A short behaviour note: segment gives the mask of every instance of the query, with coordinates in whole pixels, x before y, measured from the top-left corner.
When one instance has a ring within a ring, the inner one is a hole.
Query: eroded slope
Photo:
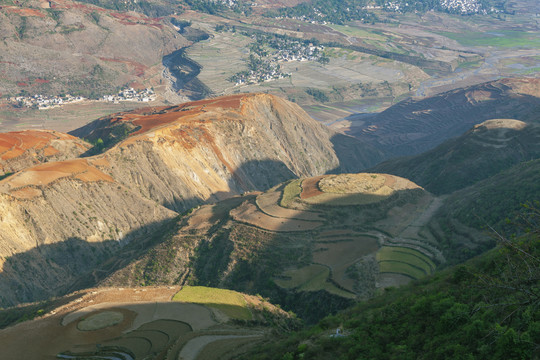
[[[64,293],[72,286],[79,287],[92,285],[143,250],[156,234],[167,231],[166,222],[181,212],[205,202],[210,202],[253,190],[265,190],[282,181],[300,176],[319,175],[337,169],[358,168],[362,164],[342,159],[334,149],[333,138],[335,134],[309,117],[297,106],[272,96],[256,94],[225,97],[168,107],[144,109],[103,119],[81,131],[82,135],[91,139],[102,136],[112,139],[109,150],[94,156],[57,162],[51,162],[24,169],[0,181],[0,212],[3,221],[0,225],[0,281],[2,304],[12,304]],[[81,279],[82,275],[93,270],[98,262],[105,262],[108,268]],[[363,146],[357,143],[345,159],[356,159],[355,152]],[[120,262],[107,262],[115,255]]]

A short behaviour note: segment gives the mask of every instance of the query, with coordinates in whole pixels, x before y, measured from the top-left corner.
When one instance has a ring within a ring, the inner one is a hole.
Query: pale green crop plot
[[[380,261],[379,264],[379,273],[395,273],[405,275],[410,277],[414,279],[419,279],[427,275],[423,270],[422,270],[407,263],[394,261]]]
[[[377,252],[376,257],[380,267],[379,271],[382,273],[399,273],[413,278],[418,279],[430,274],[435,270],[436,266],[431,259],[421,252],[414,249],[403,247],[398,247],[384,246]]]
[[[114,311],[106,311],[91,316],[81,321],[77,324],[77,328],[82,331],[90,331],[97,330],[108,327],[113,326],[123,321],[124,318],[122,313]]]
[[[244,298],[240,293],[230,290],[206,287],[202,286],[185,286],[173,297],[173,301],[177,301],[201,304],[216,308],[224,313],[228,316],[235,319],[248,320],[252,319],[252,315],[247,306],[247,304]]]
[[[467,32],[461,33],[445,32],[438,33],[449,38],[457,41],[461,44],[467,46],[489,46],[507,48],[511,47],[530,48],[536,48],[540,47],[540,38],[537,33],[532,33],[524,31],[502,30],[498,30],[493,32]]]

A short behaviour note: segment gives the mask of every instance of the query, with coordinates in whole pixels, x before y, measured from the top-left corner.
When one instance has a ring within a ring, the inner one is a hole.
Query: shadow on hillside
[[[419,100],[409,99],[398,103],[368,119],[363,126],[351,127],[347,134],[367,143],[372,144],[386,153],[385,160],[400,156],[406,156],[420,154],[433,148],[447,140],[461,135],[474,126],[490,119],[516,119],[520,120],[539,119],[536,115],[540,102],[540,98],[525,94],[515,93],[499,80],[495,80],[465,88],[453,90]],[[364,131],[371,125],[377,126],[377,131]]]
[[[328,174],[347,173],[356,173],[375,165],[382,161],[385,157],[384,153],[373,146],[372,145],[344,134],[336,133],[330,140],[340,164],[338,167],[327,172]]]
[[[180,194],[176,193],[171,201],[165,201],[162,205],[170,209],[181,213],[200,205],[213,203],[252,191],[264,191],[283,182],[297,177],[283,162],[272,160],[260,160],[258,161],[249,161],[243,164],[239,168],[234,171],[228,181],[228,186],[231,191],[220,191],[213,193],[207,200],[197,196],[187,199],[183,198]],[[205,184],[200,184],[203,189]]]
[[[46,300],[52,297],[64,295],[73,291],[94,286],[101,280],[113,272],[125,266],[152,246],[160,242],[165,235],[173,229],[177,219],[173,219],[149,224],[141,228],[129,232],[125,237],[130,242],[122,242],[114,240],[108,240],[101,242],[89,242],[74,237],[58,243],[43,245],[7,258],[0,273],[0,307],[11,306],[22,303]]]

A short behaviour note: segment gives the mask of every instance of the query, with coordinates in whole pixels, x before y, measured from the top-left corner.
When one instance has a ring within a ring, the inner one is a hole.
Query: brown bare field
[[[250,224],[260,228],[276,232],[281,231],[285,232],[292,231],[305,231],[312,230],[322,225],[322,223],[318,222],[292,219],[278,218],[270,216],[260,211],[259,210],[256,205],[251,202],[247,201],[230,212],[231,216],[237,221]]]
[[[323,194],[323,192],[319,189],[318,185],[319,181],[325,177],[324,175],[322,176],[314,177],[303,180],[301,185],[302,187],[302,191],[299,197],[303,200],[319,195]]]
[[[279,206],[279,202],[281,197],[281,192],[275,191],[270,191],[257,196],[256,203],[260,210],[264,213],[273,217],[292,219],[304,220],[311,221],[324,221],[324,219],[318,214],[314,212],[288,209]]]
[[[323,264],[329,266],[332,270],[332,274],[333,280],[348,290],[353,291],[354,281],[346,276],[346,269],[364,256],[376,252],[379,248],[377,240],[370,237],[361,237],[353,240],[343,239],[348,241],[321,244],[317,244],[313,256],[313,262]]]
[[[363,205],[375,203],[379,202],[389,197],[391,195],[365,194],[360,193],[354,194],[343,194],[327,193],[323,193],[323,194],[304,200],[306,203],[316,205],[342,206],[357,205]]]
[[[149,352],[161,352],[181,335],[194,330],[206,329],[217,324],[212,318],[212,311],[201,305],[169,302],[180,287],[164,287],[132,288],[128,289],[114,288],[92,289],[79,293],[78,298],[35,320],[24,322],[0,331],[0,342],[3,346],[2,351],[2,359],[41,359],[50,360],[55,359],[58,353],[70,350],[77,353],[96,350],[95,344],[125,346],[142,357],[149,355]],[[119,322],[96,330],[82,331],[77,328],[85,320],[111,311],[122,315],[123,319]]]
[[[274,279],[274,282],[279,286],[286,288],[296,288],[302,291],[316,291],[323,290],[336,295],[348,298],[354,298],[354,294],[350,292],[342,290],[329,281],[330,271],[328,266],[317,264],[310,264],[310,265],[297,269],[291,269],[286,271],[281,274],[289,279]]]

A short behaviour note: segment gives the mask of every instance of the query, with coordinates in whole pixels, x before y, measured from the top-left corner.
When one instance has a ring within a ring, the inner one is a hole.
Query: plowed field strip
[[[259,195],[256,199],[256,203],[260,210],[267,215],[279,218],[292,219],[304,220],[309,221],[325,221],[319,215],[313,212],[304,211],[289,209],[284,208],[278,205],[281,196],[281,192],[270,192]]]
[[[278,218],[270,216],[260,211],[254,203],[246,202],[233,210],[230,213],[234,220],[250,224],[260,228],[272,231],[281,231],[285,232],[296,231],[303,231],[312,230],[322,225],[324,223],[320,222],[302,220]]]
[[[318,185],[319,181],[325,177],[324,175],[322,176],[314,177],[303,180],[301,185],[302,187],[302,191],[300,195],[300,198],[304,200],[305,199],[319,195],[324,194],[319,189]]]

